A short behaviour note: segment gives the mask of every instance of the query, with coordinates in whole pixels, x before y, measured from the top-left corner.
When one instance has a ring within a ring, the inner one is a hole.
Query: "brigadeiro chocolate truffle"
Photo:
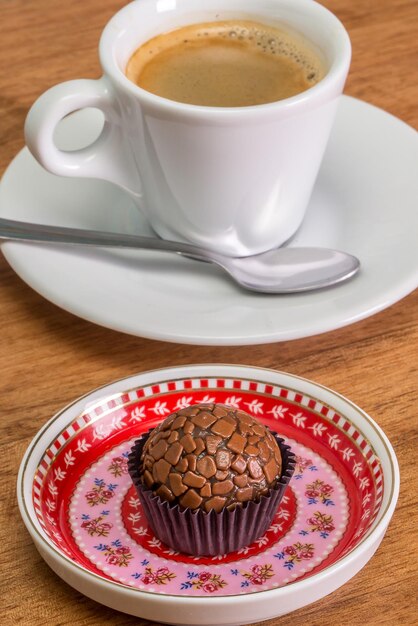
[[[129,458],[129,472],[136,487],[149,523],[155,535],[175,550],[197,556],[223,554],[240,549],[264,534],[272,520],[294,469],[294,456],[283,440],[258,421],[243,411],[219,404],[201,404],[182,409],[166,418],[159,426],[136,441]]]

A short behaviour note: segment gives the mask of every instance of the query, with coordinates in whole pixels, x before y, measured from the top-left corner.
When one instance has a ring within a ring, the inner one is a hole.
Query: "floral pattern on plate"
[[[117,483],[112,483],[113,458],[125,458],[134,440],[129,440],[105,454],[89,467],[78,482],[70,499],[69,523],[74,542],[84,556],[98,569],[115,580],[140,588],[164,584],[166,592],[179,593],[188,589],[188,596],[200,592],[238,593],[245,588],[280,586],[292,579],[296,579],[322,562],[338,544],[346,529],[349,517],[347,493],[342,481],[329,465],[315,453],[292,440],[287,441],[300,457],[311,457],[316,461],[300,480],[291,485],[281,504],[270,528],[263,537],[238,552],[214,557],[196,558],[174,552],[154,536],[148,525],[138,497],[128,475],[121,475]],[[103,492],[109,492],[113,495],[107,502],[108,508],[103,508],[101,499],[92,505],[91,493],[96,493],[95,488],[103,488]],[[325,488],[327,498],[311,498],[312,475],[318,476],[314,483]],[[213,578],[206,585],[201,584],[208,571]],[[193,564],[184,582],[184,567]],[[104,535],[106,540],[98,541]]]

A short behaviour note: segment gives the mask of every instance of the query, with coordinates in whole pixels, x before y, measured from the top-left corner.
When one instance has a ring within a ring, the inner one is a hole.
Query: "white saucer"
[[[345,326],[384,309],[413,291],[418,284],[418,258],[417,249],[418,215],[416,204],[418,196],[418,141],[416,132],[398,119],[364,102],[344,96],[305,221],[290,245],[314,245],[342,249],[359,257],[362,264],[360,275],[336,288],[311,293],[285,296],[270,296],[248,293],[237,287],[215,267],[170,255],[140,251],[131,253],[93,250],[86,251],[9,242],[2,245],[2,250],[9,263],[20,277],[43,296],[60,307],[97,324],[131,334],[155,339],[194,344],[237,345],[274,342],[310,336]],[[114,231],[151,234],[149,228],[126,194],[110,184],[100,181],[56,177],[44,171],[25,148],[20,152],[7,169],[0,186],[0,215],[9,218]],[[88,144],[100,132],[102,117],[96,110],[85,110],[62,121],[57,139],[60,146],[69,149]]]

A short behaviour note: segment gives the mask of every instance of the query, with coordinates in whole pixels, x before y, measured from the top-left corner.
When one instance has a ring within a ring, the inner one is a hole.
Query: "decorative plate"
[[[195,611],[194,622],[209,624],[218,622],[213,612],[201,620],[202,602],[221,609],[223,624],[237,623],[236,608],[227,618],[223,604],[232,596],[240,595],[251,603],[254,613],[249,622],[265,619],[298,608],[340,586],[364,564],[364,553],[377,541],[368,558],[380,542],[396,502],[399,479],[396,458],[384,434],[371,419],[339,395],[300,378],[272,371],[234,366],[201,366],[152,372],[125,379],[90,394],[56,415],[32,442],[23,461],[19,477],[19,498],[22,517],[41,552],[53,569],[86,595],[120,610],[158,621],[171,621],[169,606],[176,607],[176,623],[192,623],[186,616]],[[127,456],[138,435],[155,426],[174,410],[202,402],[219,402],[243,409],[283,436],[297,455],[297,468],[270,528],[263,537],[237,552],[213,557],[191,557],[171,550],[152,534],[127,471]],[[293,599],[288,607],[283,600],[270,613],[276,594]],[[301,593],[305,586],[315,591],[314,597]],[[337,569],[330,587],[323,582]],[[350,565],[347,577],[340,569],[344,564]],[[300,587],[299,598],[292,593]],[[358,569],[351,567],[358,558]]]

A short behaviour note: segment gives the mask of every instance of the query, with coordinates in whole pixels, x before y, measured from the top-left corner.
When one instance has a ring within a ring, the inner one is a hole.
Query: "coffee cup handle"
[[[97,80],[82,79],[65,82],[52,87],[38,98],[29,111],[25,124],[25,139],[30,152],[43,167],[52,173],[61,176],[97,178],[106,180],[116,184],[135,196],[140,196],[140,184],[138,172],[134,168],[134,159],[126,139],[122,134],[120,108],[111,85],[105,76]],[[97,139],[87,147],[73,151],[59,150],[54,141],[54,131],[59,122],[68,114],[87,107],[99,108],[105,116],[104,126],[101,133]]]

